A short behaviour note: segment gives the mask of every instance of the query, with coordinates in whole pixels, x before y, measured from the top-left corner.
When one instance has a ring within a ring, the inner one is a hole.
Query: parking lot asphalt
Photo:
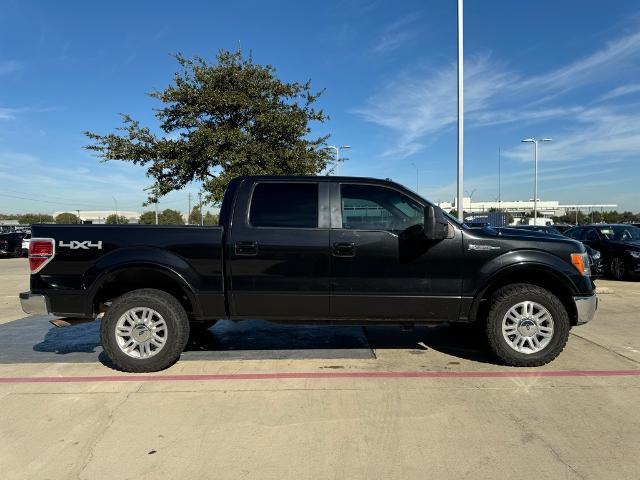
[[[17,292],[29,289],[25,259],[0,259],[0,478],[79,478],[353,479],[404,478],[638,479],[640,468],[640,282],[597,281],[601,294],[599,313],[592,323],[573,329],[567,348],[552,364],[534,370],[502,367],[472,338],[446,326],[422,327],[406,332],[394,327],[282,327],[258,321],[239,324],[221,322],[203,335],[193,339],[178,364],[155,375],[132,375],[114,371],[101,351],[96,322],[61,329],[51,326],[45,317],[25,317],[19,307]]]

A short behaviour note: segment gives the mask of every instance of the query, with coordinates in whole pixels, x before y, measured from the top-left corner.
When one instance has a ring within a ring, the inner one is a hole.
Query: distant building
[[[516,218],[524,216],[532,213],[534,209],[534,200],[520,201],[486,201],[472,202],[471,197],[463,197],[463,210],[467,212],[487,212],[493,209],[509,212]],[[616,208],[618,204],[562,204],[558,201],[543,201],[538,198],[537,207],[539,216],[544,217],[561,216],[567,213],[578,211],[585,211],[611,209]],[[457,210],[457,203],[455,198],[453,202],[440,202],[438,205],[444,210],[449,212],[453,210]]]
[[[75,210],[71,211],[60,211],[53,214],[54,218],[61,213],[69,213],[78,216],[83,223],[100,224],[106,223],[107,216],[117,213],[114,211],[94,211]],[[141,214],[134,211],[118,211],[118,216],[123,216],[132,224],[137,224]]]

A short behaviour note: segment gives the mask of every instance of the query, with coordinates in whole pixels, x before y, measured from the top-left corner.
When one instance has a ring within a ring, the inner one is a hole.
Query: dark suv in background
[[[571,228],[564,234],[579,241],[601,252],[603,261],[610,276],[618,280],[633,275],[640,275],[640,228],[627,224],[597,224]]]
[[[9,256],[18,257],[22,256],[22,236],[18,233],[5,233],[0,235],[0,256]]]
[[[600,252],[586,244],[585,245],[588,254],[591,266],[591,274],[593,278],[601,277],[604,273],[605,267],[602,260],[602,256]],[[555,225],[517,225],[513,227],[518,229],[532,231],[542,232],[551,235],[566,236],[566,233],[564,233]]]

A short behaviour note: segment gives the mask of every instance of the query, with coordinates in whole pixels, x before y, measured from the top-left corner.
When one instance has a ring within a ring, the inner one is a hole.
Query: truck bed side
[[[55,240],[55,257],[42,270],[31,276],[31,292],[48,295],[52,313],[63,316],[93,316],[99,309],[99,305],[135,288],[159,288],[177,296],[191,315],[197,318],[226,318],[223,270],[223,241],[224,231],[222,227],[149,226],[139,225],[33,225],[33,238],[50,238]]]

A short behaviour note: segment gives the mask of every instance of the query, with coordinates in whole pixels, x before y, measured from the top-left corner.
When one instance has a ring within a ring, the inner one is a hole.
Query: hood
[[[585,251],[582,242],[564,236],[529,230],[505,227],[495,228],[490,227],[475,231],[488,238],[492,238],[498,241],[502,240],[516,244],[521,244],[523,248],[536,248],[546,250],[553,250],[555,246],[562,248],[568,248],[574,252]]]

